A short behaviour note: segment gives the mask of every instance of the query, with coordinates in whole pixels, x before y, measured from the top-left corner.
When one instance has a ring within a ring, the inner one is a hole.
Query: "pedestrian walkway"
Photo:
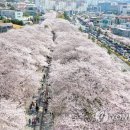
[[[43,122],[41,129],[44,130],[53,130],[53,125],[52,116],[49,112],[45,114],[44,115],[42,122],[43,120],[42,124]]]
[[[31,110],[29,107],[26,117],[28,124],[26,126],[26,130],[53,130],[53,125],[52,114],[49,114],[52,112],[49,112],[47,108],[48,108],[48,104],[46,103],[46,99],[44,94],[42,100],[40,98],[40,101],[38,105],[39,109],[37,113],[36,109],[36,105],[31,108]],[[36,104],[37,103],[33,101],[30,106],[32,106],[32,103]],[[39,120],[37,121],[36,119],[38,116]],[[37,101],[38,101],[38,99],[34,99]],[[43,118],[42,116],[43,114]]]
[[[48,111],[48,100],[50,99],[49,96],[48,85],[46,81],[47,81],[49,70],[51,59],[52,58],[48,57],[48,61],[49,67],[45,67],[44,70],[45,74],[43,76],[41,88],[38,93],[38,96],[34,97],[33,98],[31,103],[30,104],[29,108],[28,108],[26,117],[27,121],[28,122],[26,126],[26,130],[53,130],[53,119],[52,114],[49,113],[52,113]]]

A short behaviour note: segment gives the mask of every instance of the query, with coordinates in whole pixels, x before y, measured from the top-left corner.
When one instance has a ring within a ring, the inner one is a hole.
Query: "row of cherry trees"
[[[58,130],[84,130],[91,129],[95,130],[100,129],[104,130],[105,129],[118,129],[122,130],[122,126],[127,129],[129,127],[128,123],[126,126],[124,123],[110,124],[101,125],[98,121],[97,123],[95,116],[98,111],[102,110],[106,110],[114,113],[124,111],[120,108],[126,108],[123,110],[127,111],[130,107],[130,104],[124,102],[124,98],[130,101],[130,97],[126,96],[129,92],[130,76],[129,72],[124,73],[119,69],[121,65],[117,61],[112,60],[111,56],[107,54],[107,51],[99,47],[99,46],[87,39],[87,35],[79,32],[78,29],[69,24],[67,21],[62,20],[54,20],[53,28],[55,32],[57,37],[55,42],[57,45],[53,54],[53,58],[49,81],[50,85],[51,85],[50,90],[53,96],[50,102],[50,109],[54,114],[55,129]]]

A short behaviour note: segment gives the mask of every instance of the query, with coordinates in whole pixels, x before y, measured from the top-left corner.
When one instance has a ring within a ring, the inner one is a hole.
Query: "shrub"
[[[66,12],[64,12],[64,18],[69,21],[70,21],[70,17],[68,16]]]
[[[24,26],[23,21],[18,20],[14,19],[16,20],[11,20],[12,23],[15,24],[23,26],[23,24]]]
[[[24,24],[22,23],[24,22],[16,19],[11,20],[9,19],[3,19],[3,22],[6,23],[11,23],[23,26]]]
[[[92,41],[95,42],[95,38],[93,37],[92,36]]]
[[[79,27],[79,31],[83,32],[81,31],[83,31],[81,27]]]
[[[111,50],[109,48],[107,52],[109,53],[107,54],[111,54]]]

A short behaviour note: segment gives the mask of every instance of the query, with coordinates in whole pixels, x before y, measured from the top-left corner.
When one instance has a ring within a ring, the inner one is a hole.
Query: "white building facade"
[[[44,11],[49,10],[56,9],[54,10],[63,11],[86,11],[87,10],[87,6],[88,6],[87,2],[82,2],[81,6],[77,6],[78,2],[77,4],[77,1],[73,0],[68,1],[66,0],[35,0],[36,7],[39,9],[43,9]]]
[[[0,16],[7,17],[8,18],[15,19],[22,20],[23,16],[23,12],[19,11],[11,10],[0,10]]]

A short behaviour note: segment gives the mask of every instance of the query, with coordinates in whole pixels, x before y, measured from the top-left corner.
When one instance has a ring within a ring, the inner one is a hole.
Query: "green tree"
[[[33,23],[38,24],[40,20],[40,16],[39,15],[35,15],[33,18]]]
[[[70,21],[70,17],[68,16],[66,12],[64,12],[64,17],[65,19]]]
[[[11,5],[10,10],[14,10],[16,9],[12,6]]]
[[[92,41],[95,42],[95,38],[93,37],[92,36]]]
[[[83,31],[80,25],[79,30],[82,32]]]
[[[4,19],[1,15],[0,18],[0,20],[3,20]]]
[[[3,19],[1,20],[5,23],[10,23],[12,21],[8,19]]]
[[[23,16],[28,17],[29,15],[26,11],[25,13],[24,11]]]
[[[111,54],[111,50],[109,48],[108,51],[107,51],[109,55]]]

